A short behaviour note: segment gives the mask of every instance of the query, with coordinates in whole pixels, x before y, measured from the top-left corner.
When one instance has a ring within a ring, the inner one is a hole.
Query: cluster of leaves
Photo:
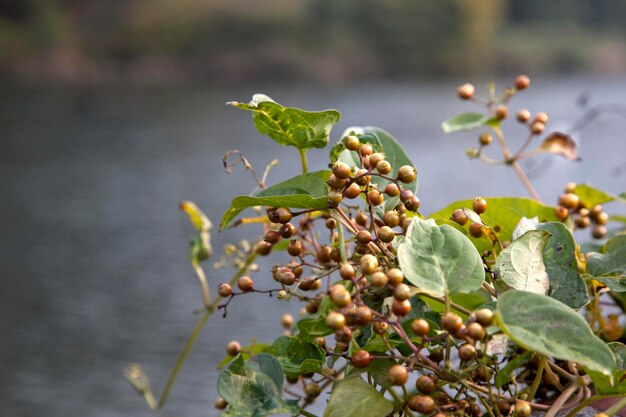
[[[626,347],[619,319],[626,309],[626,235],[618,233],[585,253],[572,235],[579,222],[573,215],[620,198],[586,185],[567,185],[566,194],[576,196],[576,205],[565,199],[567,213],[529,198],[501,197],[459,200],[425,218],[419,211],[417,170],[398,141],[390,133],[375,127],[350,127],[329,152],[329,170],[307,172],[306,149],[327,147],[332,126],[340,120],[338,111],[309,112],[279,105],[265,95],[256,95],[249,104],[229,103],[252,113],[258,130],[282,145],[297,147],[302,160],[303,173],[250,195],[236,196],[221,220],[220,229],[228,228],[245,209],[262,206],[268,213],[262,220],[263,236],[249,248],[248,257],[286,251],[292,259],[273,266],[274,287],[258,288],[245,264],[230,283],[221,283],[218,289],[224,314],[239,298],[257,292],[276,293],[278,301],[305,303],[299,321],[286,314],[281,320],[287,332],[270,343],[244,346],[231,341],[218,382],[218,408],[225,408],[224,416],[312,415],[306,408],[323,394],[328,394],[324,417],[407,415],[507,415],[528,416],[533,408],[554,415],[560,410],[575,410],[601,397],[626,395]],[[501,98],[490,92],[486,115],[474,113],[455,116],[443,124],[447,132],[487,126],[500,136],[500,125],[508,113],[502,108],[523,86],[516,81],[516,88],[506,89]],[[562,155],[573,152],[566,139],[559,142],[549,133],[539,150]],[[533,137],[540,134],[548,120],[525,120]],[[513,166],[525,153],[512,154],[504,145],[506,162]],[[478,158],[491,140],[481,135],[481,147],[471,155]],[[458,91],[463,99],[473,99],[473,88]],[[207,221],[197,221],[198,231],[207,231]]]

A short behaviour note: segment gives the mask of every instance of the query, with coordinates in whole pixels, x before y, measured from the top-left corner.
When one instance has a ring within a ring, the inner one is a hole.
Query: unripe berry
[[[361,226],[365,227],[367,224],[369,219],[366,213],[362,211],[361,211],[356,215],[355,219],[356,223]]]
[[[517,90],[523,90],[529,87],[530,85],[530,78],[525,75],[518,75],[515,80],[515,86]]]
[[[357,309],[357,324],[361,325],[362,326],[369,324],[372,320],[373,315],[372,314],[372,310],[367,306],[359,306]]]
[[[306,395],[310,398],[314,398],[318,397],[321,393],[321,387],[316,383],[312,382],[305,385],[304,390]]]
[[[338,342],[345,343],[349,343],[352,337],[352,331],[349,327],[345,326],[344,327],[340,329],[335,332],[335,340]]]
[[[414,395],[409,398],[408,403],[408,407],[412,410],[418,412],[418,413],[427,415],[432,413],[436,409],[436,405],[435,401],[432,397],[423,395]]]
[[[334,218],[330,217],[325,220],[325,226],[329,229],[331,230],[336,228],[337,226],[337,222]]]
[[[481,308],[483,309],[476,310],[473,314],[477,322],[484,327],[486,327],[490,326],[493,322],[493,318],[494,316],[493,311],[487,308]]]
[[[289,286],[294,284],[295,283],[297,278],[296,277],[294,273],[290,271],[287,271],[282,274],[281,280],[280,282],[285,285]]]
[[[590,218],[585,216],[581,216],[577,218],[576,217],[575,223],[577,228],[583,229],[588,227],[590,224]]]
[[[471,236],[475,238],[480,238],[483,234],[482,230],[482,226],[481,224],[472,222],[469,227],[469,231]]]
[[[254,283],[252,279],[248,276],[243,276],[238,279],[237,284],[238,287],[241,291],[246,292],[251,291],[253,288]]]
[[[359,151],[362,156],[367,156],[372,154],[373,153],[373,149],[372,145],[368,144],[369,143],[365,143],[360,146]]]
[[[382,160],[376,164],[376,169],[379,173],[384,175],[388,174],[392,171],[392,167],[390,163],[386,160]]]
[[[281,238],[280,233],[276,230],[269,230],[265,235],[265,241],[271,244],[273,244],[277,243],[280,239]]]
[[[378,267],[379,263],[376,257],[370,254],[364,254],[360,260],[360,267],[362,274],[369,275],[373,274]]]
[[[283,238],[288,239],[295,235],[296,231],[295,227],[294,225],[290,223],[285,223],[279,230]]]
[[[410,296],[411,291],[409,286],[405,284],[400,284],[396,286],[394,290],[393,295],[396,300],[401,301],[407,300]]]
[[[468,83],[465,83],[457,88],[457,93],[460,98],[464,100],[467,100],[472,98],[474,94],[475,90],[475,88],[472,84]]]
[[[330,190],[327,195],[327,198],[330,205],[335,206],[339,204],[343,199],[343,197],[342,193],[337,190]]]
[[[559,198],[559,204],[569,209],[575,209],[578,205],[580,201],[579,197],[576,194],[572,193],[564,193],[566,194],[562,194]]]
[[[369,157],[369,163],[371,167],[376,167],[379,162],[384,160],[385,158],[383,154],[377,152],[372,154]]]
[[[410,300],[406,299],[402,301],[395,299],[393,300],[391,309],[393,313],[397,316],[402,317],[408,315],[411,309],[411,305]]]
[[[383,287],[387,284],[388,279],[386,274],[380,271],[376,272],[371,275],[371,283],[370,281],[371,286],[378,288]]]
[[[532,411],[532,409],[530,405],[525,401],[519,400],[517,400],[515,404],[514,410],[515,414],[516,417],[529,417]]]
[[[525,123],[529,121],[531,117],[531,113],[527,110],[526,109],[522,109],[518,111],[516,115],[518,121],[522,123]]]
[[[492,141],[492,137],[490,133],[485,132],[485,133],[480,134],[479,139],[479,143],[484,146],[488,146]]]
[[[602,205],[596,204],[598,205],[593,206],[591,209],[589,214],[591,218],[595,220],[598,214],[604,211]]]
[[[426,375],[422,375],[417,379],[416,383],[416,387],[419,392],[423,394],[430,394],[436,390],[436,384],[431,377]]]
[[[495,117],[500,120],[506,119],[508,116],[508,108],[504,105],[499,105],[495,110]]]
[[[226,351],[229,356],[235,356],[241,352],[241,346],[239,342],[237,341],[231,341],[227,344],[226,349]]]
[[[600,225],[604,225],[608,223],[609,219],[609,217],[607,213],[602,211],[603,212],[600,212],[596,215],[595,220],[596,224]]]
[[[576,189],[577,185],[575,182],[568,182],[565,187],[564,192],[567,193],[574,193]]]
[[[511,406],[507,401],[503,400],[498,400],[497,402],[496,400],[496,405],[498,408],[498,409],[502,415],[508,415],[511,409]]]
[[[359,186],[365,186],[369,184],[371,180],[371,176],[370,175],[366,175],[368,171],[365,169],[361,169],[356,173],[354,182],[355,181]]]
[[[429,322],[422,318],[417,318],[419,319],[414,319],[411,323],[411,328],[412,332],[418,336],[422,337],[426,336],[429,332],[430,331],[430,327]]]
[[[340,268],[339,273],[342,279],[349,280],[350,280],[355,277],[356,273],[355,269],[353,265],[347,262],[342,264]]]
[[[400,194],[400,200],[404,203],[405,203],[410,200],[413,196],[414,195],[412,191],[407,189],[404,189]]]
[[[607,233],[607,228],[603,225],[595,225],[592,230],[592,236],[596,239],[600,239],[605,237]]]
[[[547,113],[543,112],[538,112],[535,117],[535,121],[541,123],[545,125],[548,121],[548,117]]]
[[[412,166],[408,165],[404,165],[399,168],[398,173],[398,180],[406,184],[413,182],[416,178],[417,176],[416,169]]]
[[[221,410],[225,409],[228,405],[228,403],[225,399],[221,397],[217,397],[215,401],[214,406],[216,409]]]
[[[217,289],[218,293],[221,297],[227,297],[231,295],[232,294],[232,290],[231,286],[227,283],[220,283]]]
[[[336,189],[337,190],[343,188],[347,182],[347,179],[341,179],[336,176],[332,173],[328,178],[327,182],[332,189]]]
[[[476,322],[474,323],[470,323],[467,327],[467,333],[469,337],[476,341],[480,341],[484,338],[486,334],[485,330],[482,325]]]
[[[383,242],[386,243],[393,241],[395,237],[395,234],[392,228],[388,226],[384,226],[378,229],[377,237]]]
[[[415,212],[419,209],[420,204],[420,200],[417,196],[413,195],[409,200],[404,203],[407,210]]]
[[[289,222],[293,217],[291,212],[289,208],[283,207],[272,209],[268,209],[268,217],[271,222],[284,224]]]
[[[542,133],[545,129],[545,125],[542,123],[538,122],[534,122],[531,127],[531,131],[534,135],[538,135]]]
[[[560,205],[556,207],[555,211],[555,215],[559,220],[564,221],[568,218],[569,214],[569,213],[568,209]]]
[[[332,167],[332,171],[335,176],[340,179],[346,179],[351,175],[352,171],[349,165],[343,162],[339,161],[337,161]]]
[[[338,330],[344,327],[345,325],[345,317],[344,315],[340,313],[335,311],[332,311],[327,315],[326,320],[326,325],[332,329]]]
[[[474,346],[466,343],[467,344],[462,345],[458,350],[459,358],[464,361],[468,361],[474,359],[476,356],[476,350]]]
[[[296,239],[293,239],[289,244],[287,248],[287,252],[292,256],[300,256],[303,251],[303,247],[302,242]]]
[[[403,385],[407,382],[408,378],[408,373],[407,369],[403,366],[399,364],[395,364],[390,367],[388,372],[389,378],[392,384],[398,386]]]
[[[349,135],[344,138],[344,145],[347,149],[355,151],[358,151],[360,146],[360,142],[358,138],[355,136]]]
[[[392,228],[398,226],[400,222],[400,217],[397,212],[393,211],[387,211],[383,216],[383,221],[385,225]]]
[[[288,329],[292,327],[294,320],[293,316],[291,314],[285,313],[281,318],[281,324],[283,327]]]
[[[399,285],[403,282],[404,276],[401,270],[397,268],[392,268],[388,270],[386,274],[388,278],[388,283],[393,287],[395,287]]]
[[[319,262],[323,264],[327,263],[331,261],[331,248],[326,245],[322,245],[318,250],[316,254],[316,258]]]
[[[348,306],[351,302],[351,296],[349,291],[344,286],[340,284],[335,284],[337,285],[332,286],[330,290],[330,298],[332,302],[340,308]]]
[[[473,209],[477,214],[481,214],[485,212],[487,209],[487,204],[486,200],[481,197],[476,197],[474,201],[473,202]]]
[[[373,206],[377,206],[383,203],[384,199],[383,195],[376,189],[373,188],[368,191],[367,196],[367,200],[369,204]]]
[[[372,326],[372,330],[376,333],[379,334],[383,334],[387,332],[388,327],[388,323],[384,322],[374,322]]]
[[[453,213],[451,219],[458,224],[462,226],[466,224],[468,220],[468,218],[465,213],[462,209],[456,209]]]
[[[451,334],[454,334],[463,327],[464,324],[462,318],[456,314],[451,312],[447,312],[442,318],[442,327]]]
[[[272,248],[272,244],[268,242],[264,241],[262,241],[257,244],[255,249],[256,253],[262,256],[266,256],[271,252]]]
[[[365,350],[360,349],[354,352],[351,359],[352,364],[357,368],[366,368],[371,363],[372,359],[370,353]]]
[[[429,356],[428,356],[433,362],[437,363],[443,360],[444,358],[444,350],[440,347],[436,347],[429,352]]]
[[[400,194],[400,190],[398,186],[394,183],[389,183],[385,188],[384,193],[389,196],[391,197],[395,197],[399,195]]]
[[[355,182],[354,182],[343,191],[343,196],[348,199],[353,199],[357,198],[360,194],[361,193],[361,189],[359,185]]]
[[[301,280],[298,288],[303,291],[308,291],[313,290],[319,280],[318,280],[311,278],[306,278]]]
[[[370,243],[372,241],[372,237],[371,233],[367,230],[362,230],[357,233],[356,238],[356,239],[359,243],[366,244]]]

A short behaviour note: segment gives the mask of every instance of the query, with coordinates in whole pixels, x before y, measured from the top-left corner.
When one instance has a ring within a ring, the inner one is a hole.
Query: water
[[[375,125],[385,128],[401,140],[420,170],[420,192],[424,213],[432,212],[457,198],[481,195],[526,195],[513,173],[467,160],[463,151],[474,144],[474,133],[443,136],[438,125],[445,116],[472,108],[455,100],[453,83],[434,83],[315,88],[260,85],[222,91],[208,88],[96,89],[35,89],[4,87],[0,96],[0,365],[0,409],[2,416],[154,416],[120,375],[127,363],[140,362],[150,375],[154,389],[159,394],[170,369],[197,319],[191,312],[202,304],[199,288],[187,258],[187,241],[194,231],[176,205],[183,199],[194,199],[216,222],[237,191],[252,189],[252,178],[240,167],[230,176],[222,171],[221,154],[238,147],[258,169],[277,156],[282,163],[270,176],[270,182],[283,179],[299,170],[297,155],[256,134],[248,114],[223,105],[229,99],[246,100],[255,92],[264,91],[282,103],[310,109],[338,108],[344,115],[332,138],[336,140],[343,129],[355,125]],[[161,416],[191,416],[214,415],[216,364],[223,356],[223,348],[230,339],[267,341],[282,331],[277,320],[285,309],[294,313],[299,308],[259,295],[234,301],[227,318],[212,317],[188,361],[165,409],[155,414]],[[582,164],[551,158],[534,182],[540,193],[550,204],[567,181],[586,181],[615,193],[626,191],[626,120],[607,116],[581,134]],[[516,103],[533,111],[549,110],[552,120],[572,121],[576,116],[575,99],[579,92],[590,90],[596,102],[626,102],[626,79],[581,78],[562,80],[538,80]],[[213,237],[215,248],[248,235],[250,229],[230,230]],[[325,151],[312,151],[311,168],[322,169]],[[227,271],[209,272],[212,286],[228,277]],[[269,264],[263,264],[258,286],[268,281]],[[510,126],[523,138],[513,121]]]

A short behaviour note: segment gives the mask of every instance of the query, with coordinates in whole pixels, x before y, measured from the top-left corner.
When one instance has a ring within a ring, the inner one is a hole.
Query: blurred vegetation
[[[596,71],[604,73],[623,73],[626,69],[626,0],[482,0],[478,1],[460,0],[153,0],[0,0],[0,78],[39,82],[64,80],[87,82],[110,81],[149,81],[204,80],[231,82],[259,79],[334,81],[386,78],[444,77],[468,72],[474,75],[515,72]]]

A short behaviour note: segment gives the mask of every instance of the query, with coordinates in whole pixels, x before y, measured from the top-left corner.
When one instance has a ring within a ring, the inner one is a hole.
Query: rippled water
[[[0,415],[5,416],[154,416],[120,375],[127,363],[139,361],[146,369],[158,394],[197,318],[191,312],[202,303],[196,279],[187,261],[187,242],[193,230],[176,206],[182,199],[194,199],[216,222],[235,193],[253,188],[251,178],[242,168],[227,176],[221,166],[221,154],[233,148],[241,149],[255,166],[261,167],[275,157],[282,163],[270,176],[270,182],[283,179],[299,170],[297,155],[256,134],[248,114],[223,105],[227,100],[248,100],[252,93],[263,91],[284,104],[311,109],[338,108],[344,115],[332,138],[336,140],[343,129],[355,125],[376,125],[388,130],[402,141],[420,171],[420,197],[426,214],[458,198],[478,195],[526,195],[513,173],[502,167],[486,167],[465,157],[464,150],[474,144],[473,133],[444,137],[438,125],[447,115],[472,108],[454,99],[453,83],[361,85],[342,87],[255,86],[225,90],[202,88],[104,89],[35,89],[4,87],[0,96]],[[230,339],[269,341],[282,331],[277,319],[285,309],[296,312],[298,305],[286,305],[260,295],[234,301],[227,318],[212,317],[182,373],[165,409],[155,414],[162,416],[191,416],[214,415],[216,364],[223,356],[223,347]],[[530,170],[540,194],[551,204],[565,182],[586,180],[613,193],[626,190],[626,120],[608,116],[586,129],[580,137],[583,163],[575,163],[553,158]],[[594,102],[626,102],[626,79],[579,78],[563,80],[536,80],[532,89],[516,103],[533,111],[548,110],[553,121],[571,122],[576,116],[575,99],[580,92],[591,91]],[[214,236],[215,248],[248,235],[247,230],[230,230]],[[322,169],[325,150],[311,152],[312,168]],[[227,278],[226,271],[209,272],[212,284]],[[269,264],[263,264],[257,283],[268,279]],[[522,141],[522,133],[512,121],[511,126]]]

